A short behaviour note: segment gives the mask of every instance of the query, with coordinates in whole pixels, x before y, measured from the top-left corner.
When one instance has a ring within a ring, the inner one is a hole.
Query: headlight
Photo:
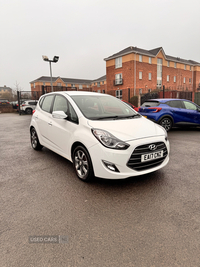
[[[120,140],[114,136],[110,133],[104,130],[96,129],[92,129],[92,132],[94,135],[98,140],[101,144],[108,148],[114,149],[123,150],[127,149],[129,146],[130,145]]]

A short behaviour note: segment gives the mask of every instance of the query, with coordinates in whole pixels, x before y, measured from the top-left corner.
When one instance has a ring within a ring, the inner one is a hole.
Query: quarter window
[[[54,97],[54,95],[50,95],[45,97],[43,103],[42,101],[42,105],[41,108],[45,111],[49,113],[50,113],[51,109],[52,101]]]
[[[187,101],[183,101],[186,108],[186,109],[193,110],[197,110],[196,106],[192,103]]]

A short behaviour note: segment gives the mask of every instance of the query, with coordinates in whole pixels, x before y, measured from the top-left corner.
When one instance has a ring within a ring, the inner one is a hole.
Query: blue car
[[[188,100],[182,99],[150,99],[146,101],[139,107],[138,112],[145,117],[159,124],[163,127],[164,127],[166,131],[168,131],[174,126],[200,126],[200,106]]]

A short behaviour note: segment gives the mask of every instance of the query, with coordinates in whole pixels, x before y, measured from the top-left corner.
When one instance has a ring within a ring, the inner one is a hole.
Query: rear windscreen
[[[160,103],[157,101],[147,101],[145,102],[140,106],[145,107],[155,107],[159,105]]]

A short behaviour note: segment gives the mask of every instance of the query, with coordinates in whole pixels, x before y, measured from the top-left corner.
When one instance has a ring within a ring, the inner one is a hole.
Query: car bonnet
[[[100,130],[105,130],[112,134],[116,137],[123,141],[128,141],[155,136],[163,135],[165,134],[163,129],[159,126],[151,121],[145,118],[141,117],[141,118],[126,119],[120,120],[106,120],[102,121],[88,120],[88,124],[91,128],[102,129]]]

